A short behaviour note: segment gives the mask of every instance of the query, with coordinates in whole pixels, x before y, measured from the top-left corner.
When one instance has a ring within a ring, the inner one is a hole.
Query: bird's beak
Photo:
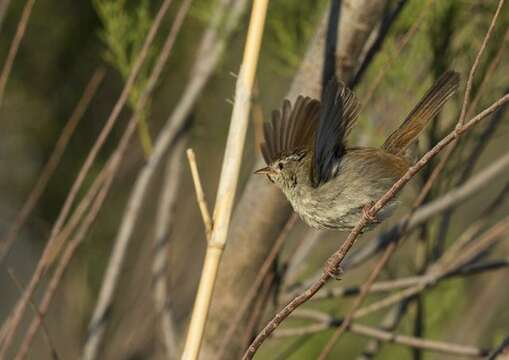
[[[254,173],[257,174],[262,175],[266,175],[273,174],[274,172],[274,170],[269,166],[262,168],[255,171]]]

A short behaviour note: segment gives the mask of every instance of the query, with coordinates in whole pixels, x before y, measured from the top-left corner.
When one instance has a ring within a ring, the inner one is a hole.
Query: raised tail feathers
[[[403,122],[386,140],[382,148],[388,152],[397,155],[402,155],[408,146],[420,133],[425,127],[429,121],[435,117],[449,98],[454,94],[458,87],[459,83],[459,74],[454,71],[447,71],[442,75],[428,91],[421,100],[414,108]]]

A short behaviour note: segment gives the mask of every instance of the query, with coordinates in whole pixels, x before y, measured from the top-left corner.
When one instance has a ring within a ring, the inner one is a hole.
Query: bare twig
[[[160,200],[156,223],[156,232],[154,238],[154,259],[152,267],[153,287],[153,297],[156,309],[157,318],[160,322],[167,359],[172,359],[177,357],[177,333],[175,328],[174,319],[168,294],[167,275],[168,259],[170,248],[170,243],[169,239],[172,219],[175,209],[174,209],[177,199],[182,170],[182,166],[181,159],[183,155],[186,143],[183,134],[177,141],[169,158],[166,166],[165,177],[165,182],[162,195]]]
[[[212,222],[208,208],[199,174],[194,151],[191,149],[187,149],[186,153],[190,168],[195,189],[197,200],[202,217],[205,228],[205,231],[207,240],[210,240],[212,229]]]
[[[21,360],[25,358],[28,352],[29,348],[38,329],[42,318],[47,312],[57,288],[69,263],[77,248],[82,242],[90,227],[95,220],[100,209],[108,193],[113,180],[113,173],[118,166],[121,159],[121,154],[125,149],[124,145],[111,160],[105,170],[105,177],[104,182],[90,210],[85,217],[81,225],[73,239],[69,242],[53,274],[42,300],[40,307],[41,318],[37,317],[33,319],[16,356],[14,360]],[[135,126],[131,126],[131,133],[135,131]],[[125,144],[129,143],[126,140]]]
[[[325,269],[321,277],[309,288],[303,293],[299,295],[283,308],[266,326],[258,335],[253,342],[244,355],[244,359],[251,359],[256,351],[263,342],[279,325],[288,316],[299,306],[305,302],[310,298],[331,279],[334,274],[340,272],[340,266],[344,258],[354,244],[363,229],[368,223],[368,216],[375,216],[386,203],[391,200],[402,187],[421,169],[435,156],[449,144],[456,139],[469,130],[487,116],[509,101],[509,95],[505,95],[461,127],[455,129],[445,137],[429,151],[398,180],[387,193],[378,200],[362,217],[338,250],[329,258]]]
[[[44,321],[44,317],[43,316],[37,307],[34,303],[32,299],[30,299],[30,305],[34,313],[39,319],[42,325],[44,337],[50,351],[52,358],[56,360],[60,359],[58,353],[49,333],[49,331]],[[8,273],[13,282],[16,286],[21,295],[23,292],[23,288],[19,280],[12,269],[8,269]]]
[[[0,76],[0,107],[3,103],[4,95],[7,82],[11,72],[14,61],[20,45],[25,33],[26,29],[33,7],[35,3],[35,0],[27,0],[23,9],[21,17],[17,27],[16,33],[10,46],[9,51]]]
[[[1,244],[0,253],[0,264],[5,259],[20,230],[30,215],[45,189],[47,184],[59,163],[68,143],[76,128],[83,116],[105,75],[105,69],[101,67],[95,71],[84,91],[84,92],[72,114],[63,129],[57,141],[53,151],[45,165],[37,181],[23,206],[17,215],[12,226],[10,228],[6,237]]]

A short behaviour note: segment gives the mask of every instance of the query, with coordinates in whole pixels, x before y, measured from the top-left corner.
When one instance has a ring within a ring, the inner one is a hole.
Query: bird
[[[427,125],[438,113],[446,102],[457,90],[460,77],[457,72],[449,70],[439,77],[396,130],[387,137],[381,148],[349,146],[346,140],[358,117],[360,104],[353,92],[334,77],[328,81],[321,100],[299,95],[293,105],[285,98],[281,109],[273,111],[271,121],[263,124],[263,140],[259,146],[266,166],[254,172],[263,175],[280,188],[300,218],[312,228],[345,231],[353,229],[364,213],[370,221],[367,230],[389,217],[398,203],[397,199],[391,200],[373,219],[366,210],[390,189],[395,182],[409,169],[413,162],[409,153],[409,147]]]

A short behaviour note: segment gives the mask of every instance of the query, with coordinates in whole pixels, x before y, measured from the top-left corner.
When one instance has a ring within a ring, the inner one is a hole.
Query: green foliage
[[[106,46],[104,59],[119,72],[125,82],[126,81],[141,49],[152,22],[152,17],[149,0],[138,0],[130,2],[126,0],[93,0],[94,7],[103,25],[100,36]],[[153,45],[145,62],[138,75],[129,97],[129,104],[133,111],[148,80],[149,72],[156,57]],[[150,110],[145,108],[139,116],[139,130],[140,140],[146,154],[150,153],[152,147],[146,119]]]
[[[267,26],[265,43],[273,60],[272,66],[279,72],[284,75],[289,75],[295,70],[300,62],[303,53],[308,39],[312,36],[317,18],[323,11],[324,7],[329,2],[322,0],[317,1],[309,0],[302,1],[296,0],[281,0],[272,3],[270,9],[270,15],[268,19]]]

